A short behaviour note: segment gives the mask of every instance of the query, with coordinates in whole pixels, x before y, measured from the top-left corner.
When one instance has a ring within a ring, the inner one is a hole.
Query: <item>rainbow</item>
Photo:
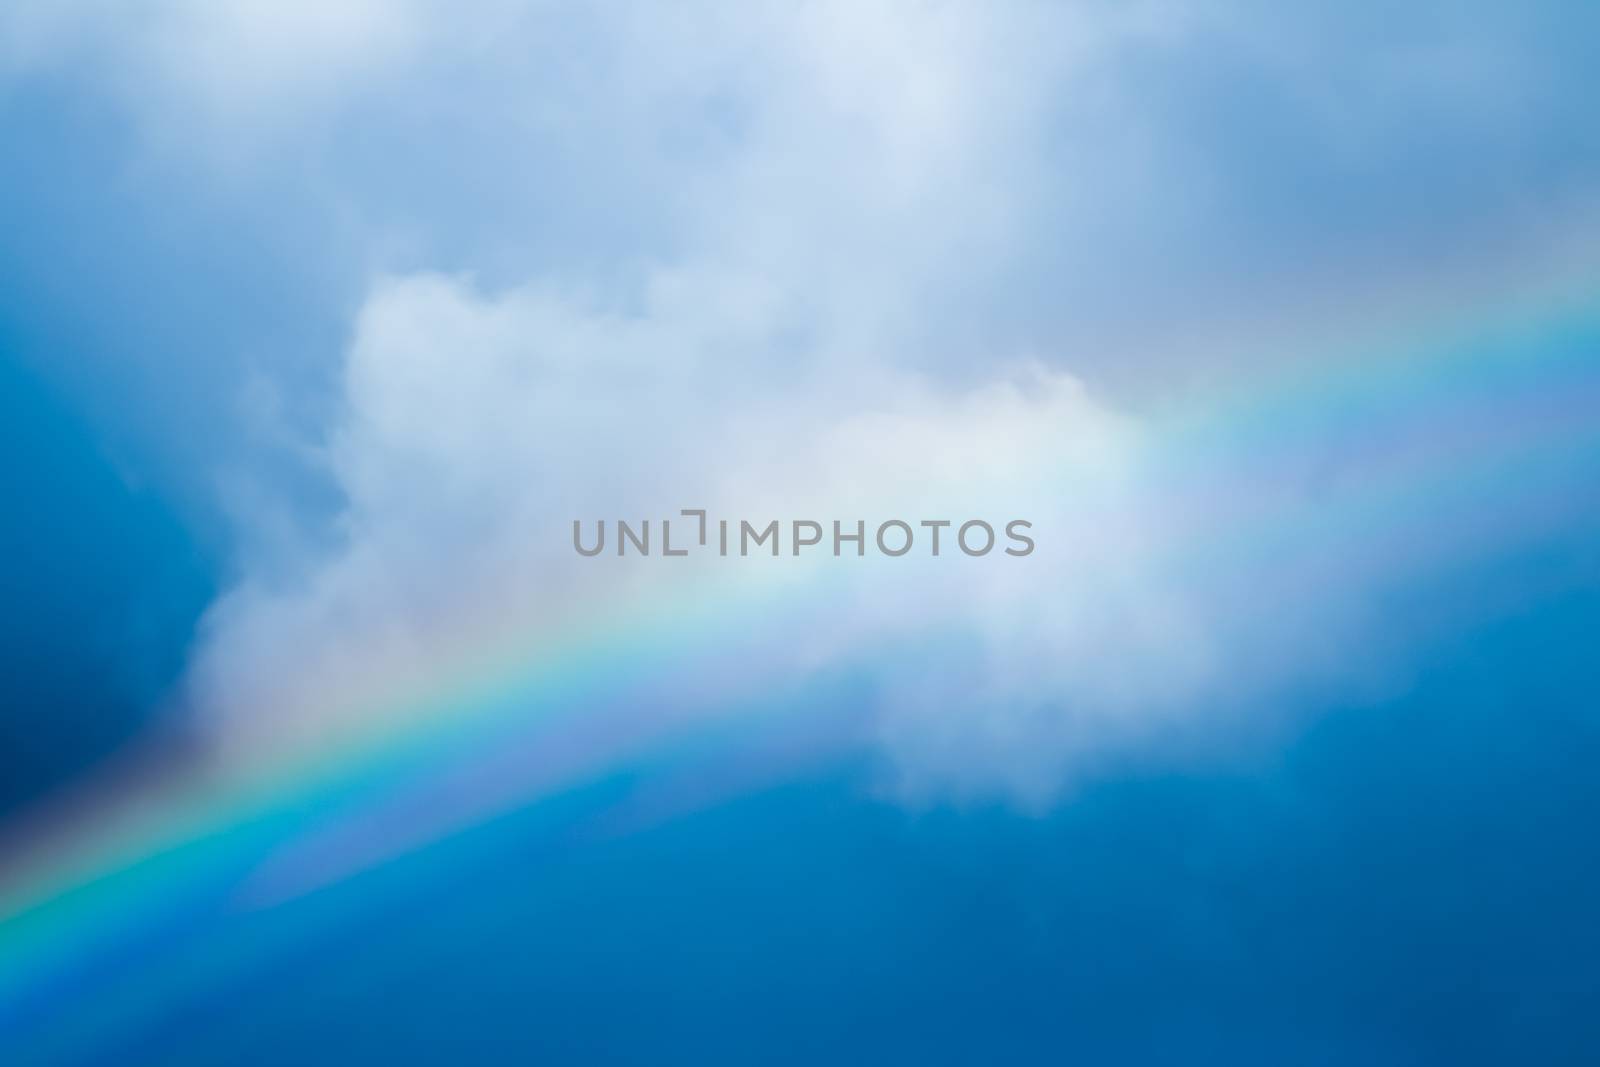
[[[661,818],[823,764],[850,759],[863,740],[847,715],[819,712],[849,692],[849,679],[812,680],[771,691],[757,671],[716,709],[659,706],[660,683],[759,659],[747,623],[776,611],[824,611],[830,590],[742,586],[732,574],[688,605],[645,602],[450,648],[400,691],[366,678],[336,701],[363,706],[358,716],[330,706],[330,718],[381,724],[316,746],[289,746],[222,763],[152,745],[85,786],[68,807],[19,823],[5,840],[0,879],[0,1030],[72,993],[78,976],[104,957],[141,951],[141,940],[184,929],[183,915],[200,900],[238,909],[268,908],[312,894],[509,813],[594,786],[630,769],[676,765],[690,781],[721,753],[777,733],[789,738],[758,771],[621,804],[615,825]],[[1447,316],[1421,330],[1183,399],[1144,412],[1159,428],[1150,461],[1171,493],[1203,497],[1220,489],[1206,472],[1245,465],[1270,486],[1280,464],[1312,452],[1340,457],[1338,506],[1307,523],[1302,500],[1264,497],[1209,509],[1214,531],[1194,565],[1225,572],[1264,552],[1337,553],[1380,532],[1390,541],[1424,538],[1444,528],[1460,535],[1436,551],[1442,566],[1591,520],[1600,472],[1600,311],[1584,300],[1548,299],[1536,305]],[[147,989],[139,997],[169,997],[173,990]],[[138,1003],[116,1008],[136,1018]]]

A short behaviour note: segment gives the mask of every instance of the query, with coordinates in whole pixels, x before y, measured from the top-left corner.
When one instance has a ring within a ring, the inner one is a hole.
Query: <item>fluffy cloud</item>
[[[845,372],[829,357],[777,384],[766,364],[717,358],[718,347],[772,353],[781,342],[781,301],[762,314],[724,315],[730,296],[714,287],[662,285],[652,306],[629,316],[575,306],[534,285],[491,297],[458,280],[423,275],[382,283],[362,311],[345,367],[345,411],[329,437],[325,461],[347,498],[339,548],[305,561],[286,586],[248,580],[217,608],[201,670],[205,706],[248,737],[253,724],[318,731],[342,680],[403,676],[405,664],[435,664],[440,647],[492,642],[496,631],[528,632],[598,601],[614,616],[670,596],[691,604],[706,567],[768,568],[741,580],[795,582],[782,568],[814,572],[832,560],[693,561],[680,569],[657,559],[584,566],[570,546],[569,520],[658,517],[695,504],[734,520],[941,518],[1030,519],[1041,543],[1035,558],[966,561],[946,531],[943,561],[873,561],[854,573],[829,606],[839,619],[824,638],[784,633],[786,612],[772,611],[770,642],[794,649],[794,667],[873,653],[961,623],[1022,662],[992,662],[973,683],[994,696],[997,687],[1070,688],[1106,705],[1113,689],[1140,688],[1126,658],[1162,658],[1161,686],[1180,686],[1195,641],[1176,607],[1146,587],[1149,553],[1138,546],[1149,524],[1131,493],[1141,430],[1093,401],[1078,381],[1034,365],[972,390],[955,390],[878,366]],[[953,690],[927,712],[935,720],[961,700]],[[1121,665],[1093,662],[1120,647]]]

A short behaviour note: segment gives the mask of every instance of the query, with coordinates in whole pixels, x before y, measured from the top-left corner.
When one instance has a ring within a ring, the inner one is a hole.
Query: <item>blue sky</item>
[[[621,5],[156,2],[138,10],[75,0],[0,13],[0,403],[9,509],[0,519],[0,944],[0,1044],[25,1062],[419,1061],[466,1041],[490,1062],[694,1059],[1398,1063],[1589,1062],[1600,1041],[1591,916],[1600,562],[1600,133],[1589,117],[1596,15],[1580,5],[1225,3]],[[574,558],[571,519],[661,517],[695,505],[732,518],[1029,517],[1041,544],[1030,559],[678,561]]]

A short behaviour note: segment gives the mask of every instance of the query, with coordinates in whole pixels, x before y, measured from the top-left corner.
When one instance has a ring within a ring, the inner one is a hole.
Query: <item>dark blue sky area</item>
[[[0,818],[133,739],[171,694],[195,624],[211,593],[211,567],[159,495],[128,484],[79,419],[10,354],[0,350],[0,555],[0,773]],[[0,327],[0,347],[12,341]]]

